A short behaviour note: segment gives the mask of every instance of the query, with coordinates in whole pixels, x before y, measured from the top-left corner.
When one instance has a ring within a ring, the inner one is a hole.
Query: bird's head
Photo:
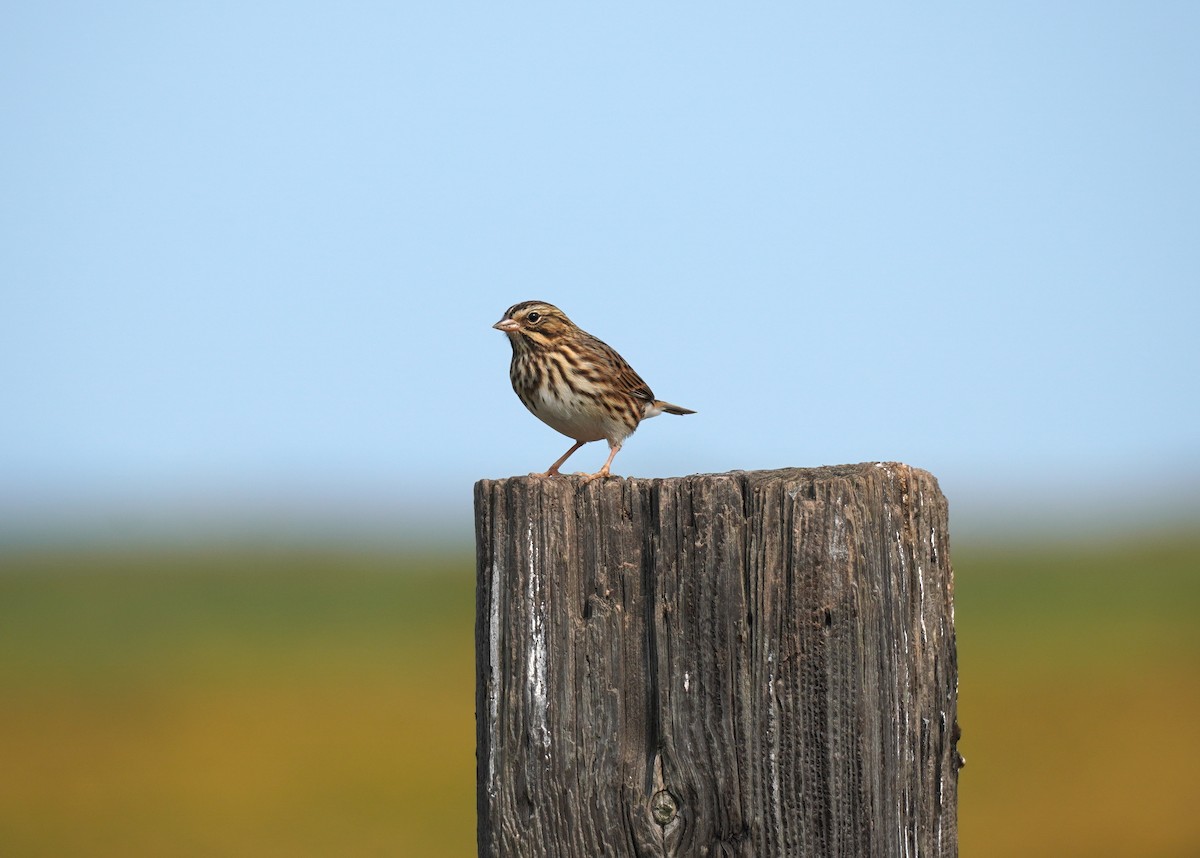
[[[493,327],[507,334],[514,347],[547,347],[555,340],[576,330],[575,326],[564,313],[555,306],[542,301],[525,301],[511,306]]]

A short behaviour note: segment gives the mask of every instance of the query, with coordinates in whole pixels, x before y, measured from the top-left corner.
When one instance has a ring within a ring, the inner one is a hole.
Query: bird
[[[609,476],[612,462],[622,445],[643,420],[664,413],[683,415],[697,412],[656,398],[648,385],[612,347],[575,325],[562,310],[547,302],[531,300],[512,305],[492,327],[506,334],[512,347],[510,377],[514,391],[531,413],[555,430],[575,440],[574,444],[544,472],[532,476],[559,476],[562,464],[585,443],[606,439],[611,452],[598,472],[583,475],[588,481]]]

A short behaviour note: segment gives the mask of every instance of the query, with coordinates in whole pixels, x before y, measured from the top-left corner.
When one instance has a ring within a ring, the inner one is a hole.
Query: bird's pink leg
[[[531,476],[552,476],[559,475],[559,469],[571,455],[587,442],[583,441],[577,441],[565,454],[549,467],[547,471],[543,473],[531,474]]]
[[[617,453],[621,448],[621,444],[612,447],[608,458],[600,470],[593,474],[585,475],[585,483],[595,479],[609,476],[611,464]]]

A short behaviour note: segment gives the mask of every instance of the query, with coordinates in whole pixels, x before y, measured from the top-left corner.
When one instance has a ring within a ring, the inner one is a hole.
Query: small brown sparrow
[[[541,476],[556,476],[566,459],[587,442],[606,439],[611,449],[608,458],[600,470],[587,476],[589,480],[610,475],[610,466],[618,450],[643,420],[665,412],[682,416],[696,412],[655,398],[650,388],[614,349],[576,326],[559,308],[541,301],[525,301],[510,307],[493,327],[507,334],[513,350],[510,376],[515,393],[537,418],[577,442]]]

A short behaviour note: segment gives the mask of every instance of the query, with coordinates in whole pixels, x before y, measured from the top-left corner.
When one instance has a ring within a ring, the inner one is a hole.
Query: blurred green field
[[[959,746],[968,763],[960,775],[960,843],[963,856],[1200,856],[1200,686],[1200,536],[1175,533],[1120,540],[1098,538],[1089,544],[955,550],[960,720],[965,732]]]
[[[186,552],[32,552],[0,556],[0,856],[465,856],[474,854],[473,573],[471,556],[207,550]],[[1200,854],[1200,773],[1200,537],[1162,536],[1093,545],[955,547],[963,770],[960,789],[960,842],[963,856],[1179,856]]]
[[[471,855],[474,849],[473,574],[471,557],[209,551],[189,554],[9,555],[0,564],[0,856],[248,856]]]

